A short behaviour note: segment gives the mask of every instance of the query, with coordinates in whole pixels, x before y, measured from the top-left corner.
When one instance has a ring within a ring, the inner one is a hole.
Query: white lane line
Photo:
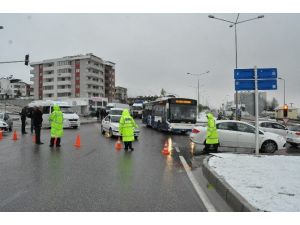
[[[178,147],[175,147],[176,152],[179,153],[180,153],[180,151]]]
[[[200,186],[199,184],[192,173],[191,170],[183,156],[180,155],[179,157],[181,162],[182,163],[187,174],[193,186],[201,201],[202,201],[208,212],[216,212],[216,210],[212,203],[211,203],[209,199],[203,190]]]

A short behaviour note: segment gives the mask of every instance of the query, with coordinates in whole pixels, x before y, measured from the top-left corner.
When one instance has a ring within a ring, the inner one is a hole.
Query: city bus
[[[196,123],[197,115],[197,101],[192,99],[182,98],[168,97],[166,98],[162,98],[155,101],[149,102],[144,104],[143,116],[142,120],[144,124],[148,126],[158,130],[171,132],[178,133],[183,133],[190,132]]]

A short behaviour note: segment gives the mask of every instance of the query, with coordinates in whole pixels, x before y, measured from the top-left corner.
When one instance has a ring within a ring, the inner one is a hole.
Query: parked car
[[[107,131],[110,137],[115,136],[120,136],[119,129],[119,123],[121,116],[119,115],[108,115],[102,120],[101,125],[101,133],[103,134]],[[134,133],[135,139],[137,139],[139,135],[140,132],[139,129],[135,129]]]
[[[0,113],[0,122],[1,120],[5,122],[6,122],[6,123],[8,126],[8,131],[10,131],[11,133],[13,126],[13,121],[7,113],[1,112]]]
[[[218,130],[220,147],[248,148],[255,149],[255,127],[248,123],[242,121],[228,120],[217,120],[216,123],[217,130]],[[259,130],[259,144],[260,152],[269,153],[273,153],[277,150],[281,149],[285,149],[286,141],[283,136],[274,133],[266,132]],[[195,126],[190,134],[190,140],[197,144],[203,144],[205,143],[207,127]]]
[[[299,145],[300,145],[300,125],[291,125],[293,126],[289,126],[289,129],[287,135],[287,143],[288,143],[295,147]]]
[[[259,121],[259,126],[261,130],[269,132],[274,133],[281,135],[285,138],[287,137],[288,129],[288,128],[281,124],[277,122],[269,121]]]
[[[9,131],[9,127],[7,123],[2,120],[0,120],[0,130],[2,130],[4,132],[8,132]]]

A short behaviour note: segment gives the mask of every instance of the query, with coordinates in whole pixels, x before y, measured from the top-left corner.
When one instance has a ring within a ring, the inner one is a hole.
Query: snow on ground
[[[260,156],[241,154],[222,153],[218,154],[213,154],[214,156],[210,158],[209,165],[233,187],[238,192],[251,204],[255,207],[263,211],[288,212],[300,211],[300,156],[258,155]]]

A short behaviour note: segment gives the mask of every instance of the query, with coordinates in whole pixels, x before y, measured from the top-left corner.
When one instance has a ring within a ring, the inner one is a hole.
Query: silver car
[[[4,121],[8,126],[8,131],[12,131],[13,125],[13,121],[7,113],[0,112],[0,121]]]
[[[300,125],[291,125],[293,126],[289,126],[289,128],[287,136],[287,143],[291,144],[294,147],[298,147],[296,146],[300,145]]]
[[[273,133],[275,133],[284,137],[285,138],[287,137],[288,129],[288,128],[281,124],[277,122],[271,121],[259,121],[259,126],[261,130]]]

